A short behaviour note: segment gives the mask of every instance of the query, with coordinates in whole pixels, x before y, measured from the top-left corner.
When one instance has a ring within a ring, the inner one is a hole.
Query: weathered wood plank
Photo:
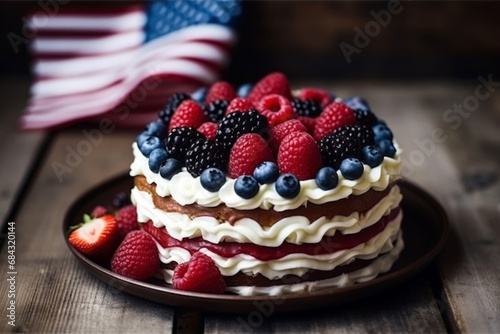
[[[80,129],[65,131],[57,135],[40,172],[29,191],[24,197],[24,201],[16,218],[16,300],[16,328],[10,328],[4,320],[0,325],[0,332],[19,330],[33,332],[104,332],[124,333],[129,332],[171,332],[173,321],[173,310],[169,307],[137,298],[110,287],[93,276],[77,261],[66,246],[61,229],[63,218],[67,209],[83,192],[118,174],[126,172],[132,159],[130,147],[135,134],[115,131],[111,134],[104,135],[81,160],[75,159],[70,172],[57,176],[52,166],[55,161],[66,165],[66,157],[71,148],[78,152],[78,146],[86,139]],[[0,305],[8,305],[7,284],[2,284],[0,290]],[[8,272],[6,247],[1,253],[0,268],[3,273]],[[88,132],[93,129],[89,125]]]

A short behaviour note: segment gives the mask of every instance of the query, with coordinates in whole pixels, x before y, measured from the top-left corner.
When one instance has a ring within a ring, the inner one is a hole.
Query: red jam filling
[[[345,234],[337,233],[333,236],[325,236],[319,243],[298,245],[285,242],[281,245],[277,247],[272,247],[262,246],[250,243],[224,242],[216,244],[207,241],[200,237],[189,239],[178,240],[170,236],[165,228],[156,228],[151,220],[143,225],[144,230],[153,236],[163,248],[178,247],[186,249],[192,254],[196,253],[200,248],[205,248],[218,255],[225,258],[229,258],[241,254],[247,254],[263,261],[278,259],[290,254],[297,253],[312,255],[319,255],[333,253],[340,250],[349,249],[366,242],[384,230],[388,224],[396,218],[399,213],[400,209],[399,207],[392,210],[389,215],[384,216],[376,223],[354,234]]]

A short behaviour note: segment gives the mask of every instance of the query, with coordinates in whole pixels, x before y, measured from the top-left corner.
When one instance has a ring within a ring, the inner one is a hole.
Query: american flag
[[[21,121],[23,129],[49,129],[81,121],[98,121],[105,116],[120,126],[140,126],[155,117],[169,95],[179,91],[190,92],[215,81],[228,60],[230,48],[235,42],[235,23],[241,12],[241,2],[233,0],[159,0],[147,3],[100,6],[96,8],[61,6],[55,14],[42,16],[36,13],[29,16],[29,26],[37,33],[31,42],[33,81],[30,100]]]

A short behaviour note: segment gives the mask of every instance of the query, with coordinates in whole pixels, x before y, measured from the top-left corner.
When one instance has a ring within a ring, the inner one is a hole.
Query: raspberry
[[[224,293],[226,286],[225,281],[219,269],[213,260],[209,257],[201,252],[198,252],[192,255],[190,261],[178,264],[174,270],[172,281],[175,289],[197,292],[220,294]]]
[[[150,278],[159,268],[160,263],[158,249],[154,240],[147,232],[140,230],[136,231],[133,231],[128,234],[118,248],[113,256],[111,263],[111,270],[119,274],[131,278],[144,281]]]
[[[374,143],[373,132],[370,128],[363,126],[355,125],[353,126],[345,126],[335,130],[333,134],[328,135],[322,138],[319,142],[319,146],[324,164],[333,168],[338,169],[342,161],[347,158],[353,158],[360,159],[363,147]]]
[[[120,209],[117,213],[115,218],[117,223],[118,233],[122,239],[130,232],[139,228],[139,224],[137,220],[137,213],[135,205],[129,205]]]
[[[378,118],[368,109],[361,108],[359,109],[353,109],[358,124],[367,126],[372,127],[378,123]]]
[[[266,139],[269,135],[268,122],[265,116],[262,115],[255,110],[243,113],[230,113],[223,118],[219,124],[216,135],[216,140],[224,145],[224,146],[228,153],[238,137],[247,133],[258,133]]]
[[[311,99],[306,100],[296,99],[298,98],[291,100],[291,104],[293,108],[295,113],[302,116],[316,117],[321,113],[322,109],[318,102],[315,101]]]
[[[204,122],[197,130],[197,131],[203,134],[206,138],[211,140],[215,140],[215,136],[217,131],[218,125],[217,123],[211,122]]]
[[[280,145],[283,139],[289,134],[295,132],[307,132],[306,128],[299,120],[293,119],[294,120],[289,120],[276,126],[272,128],[272,136],[271,147],[273,152],[277,153]]]
[[[242,175],[253,175],[254,169],[261,163],[265,161],[276,161],[269,147],[264,139],[260,135],[253,133],[248,133],[238,138],[232,148],[230,153],[228,170],[230,177],[235,179]]]
[[[169,128],[169,132],[174,128],[184,126],[193,127],[198,128],[205,120],[205,115],[200,105],[193,100],[184,100],[178,107],[174,113],[170,121]]]
[[[237,96],[235,91],[233,87],[228,82],[220,81],[213,84],[210,88],[207,95],[205,102],[208,105],[217,100],[221,100],[230,101]]]
[[[255,106],[248,99],[240,97],[236,97],[238,98],[233,99],[230,103],[226,110],[226,115],[233,112],[237,111],[242,112],[250,111],[255,109]]]
[[[314,179],[318,171],[323,165],[320,151],[313,137],[306,132],[295,132],[286,136],[283,140],[279,148],[278,157],[278,166],[281,174],[293,174],[300,180]]]
[[[163,122],[164,124],[168,125],[173,114],[179,105],[184,101],[190,99],[189,95],[185,93],[175,93],[169,97],[166,102],[163,108],[161,109],[159,113],[159,117]]]
[[[314,139],[319,140],[325,136],[332,133],[337,129],[343,126],[352,125],[356,124],[356,118],[352,110],[348,106],[343,103],[334,102],[327,106],[320,115],[317,119],[316,126],[314,132]]]
[[[205,114],[209,121],[214,122],[218,122],[223,118],[225,114],[227,114],[226,110],[229,104],[229,102],[225,100],[216,100],[211,103],[205,106],[204,111]]]
[[[292,98],[291,94],[290,87],[287,77],[283,74],[279,72],[274,72],[269,74],[259,81],[252,89],[247,97],[255,106],[265,96],[272,94],[278,94],[290,99]]]
[[[186,154],[192,144],[198,140],[203,138],[203,135],[194,128],[192,127],[179,127],[173,129],[167,137],[165,141],[165,145],[167,150],[171,156],[182,162],[184,162]]]
[[[305,116],[299,116],[298,119],[307,129],[307,132],[312,135],[314,134],[314,130],[316,125],[316,118],[313,118]]]
[[[188,172],[195,177],[200,176],[203,171],[208,168],[213,167],[223,171],[226,170],[226,161],[224,149],[219,143],[206,139],[200,139],[191,145],[191,146],[186,155],[186,167]]]
[[[94,207],[90,215],[91,217],[96,218],[103,216],[108,212],[106,208],[102,206],[98,205],[99,206]]]
[[[302,88],[299,94],[299,98],[305,101],[306,100],[312,100],[319,104],[322,108],[324,108],[329,104],[332,102],[331,94],[328,92],[324,90],[315,88]]]
[[[276,125],[296,117],[296,115],[293,110],[293,108],[289,100],[284,97],[280,95],[275,94],[271,94],[266,96],[261,99],[258,105],[258,111],[266,117],[271,125],[275,126]]]

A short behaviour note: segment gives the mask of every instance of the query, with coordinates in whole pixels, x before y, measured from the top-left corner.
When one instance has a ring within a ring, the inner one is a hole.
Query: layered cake
[[[402,214],[400,203],[402,198],[397,182],[401,172],[401,151],[386,123],[375,116],[365,100],[355,97],[343,99],[321,89],[305,88],[292,91],[286,77],[280,73],[271,73],[253,85],[244,85],[236,89],[226,82],[220,82],[191,94],[179,93],[171,96],[159,114],[159,119],[149,124],[132,145],[134,158],[130,172],[135,184],[131,192],[131,199],[136,208],[141,229],[151,235],[156,243],[161,264],[156,275],[175,286],[176,268],[191,261],[194,254],[204,254],[216,265],[224,281],[226,292],[242,295],[274,295],[341,287],[370,280],[390,269],[403,248],[401,227]]]

